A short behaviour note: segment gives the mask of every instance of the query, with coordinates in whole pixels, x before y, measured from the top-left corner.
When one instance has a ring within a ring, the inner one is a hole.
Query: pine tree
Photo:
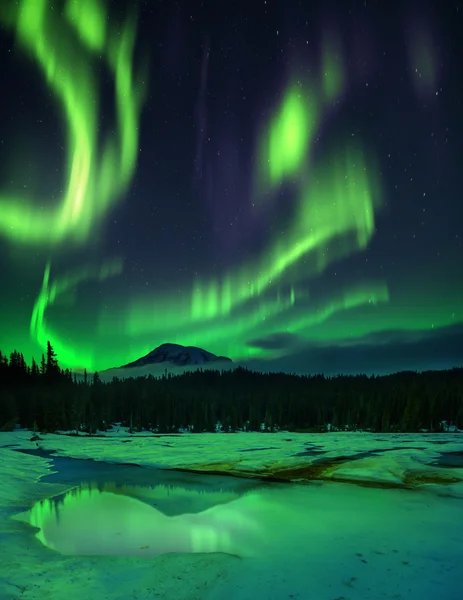
[[[45,375],[47,370],[46,365],[45,357],[43,353],[42,354],[40,368],[40,373],[41,375]]]
[[[47,347],[46,370],[46,374],[49,376],[54,376],[58,375],[60,371],[59,368],[57,359],[56,354],[51,345],[50,341],[47,341]]]
[[[32,358],[31,374],[33,377],[37,377],[39,374],[40,373],[39,368],[34,358]]]

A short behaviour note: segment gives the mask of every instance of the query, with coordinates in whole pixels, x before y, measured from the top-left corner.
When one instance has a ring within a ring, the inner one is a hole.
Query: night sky
[[[327,2],[244,0],[229,1],[149,0],[138,5],[132,0],[104,3],[93,0],[1,2],[0,26],[0,349],[38,359],[49,339],[63,368],[101,370],[133,361],[165,341],[197,346],[257,369],[309,373],[384,373],[407,369],[447,368],[463,364],[463,75],[463,3],[453,1],[388,3],[374,0]]]

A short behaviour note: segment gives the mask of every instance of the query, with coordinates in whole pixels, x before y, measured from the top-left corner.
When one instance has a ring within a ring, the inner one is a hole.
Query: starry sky
[[[463,134],[461,62],[463,58],[463,4],[457,1],[388,3],[372,0],[311,3],[297,0],[173,1],[19,0],[0,7],[0,319],[0,350],[23,350],[26,360],[39,357],[49,339],[63,368],[101,370],[133,361],[164,342],[195,345],[255,369],[308,373],[385,373],[408,369],[452,368],[463,364],[463,205],[462,198]]]

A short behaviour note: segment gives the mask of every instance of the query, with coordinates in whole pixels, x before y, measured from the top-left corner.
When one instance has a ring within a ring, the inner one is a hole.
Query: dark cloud
[[[349,347],[363,345],[362,346],[400,344],[409,344],[423,342],[427,340],[432,340],[438,337],[444,338],[448,336],[451,338],[456,335],[463,335],[463,324],[457,324],[455,325],[436,329],[424,330],[391,330],[371,332],[361,337],[357,338],[339,340],[336,345],[340,347]],[[329,344],[320,344],[325,346]]]
[[[254,359],[240,363],[249,368],[262,371],[279,371],[302,374],[324,373],[330,375],[341,373],[348,374],[364,373],[369,374],[383,374],[406,370],[416,370],[439,369],[463,365],[463,325],[427,331],[415,332],[400,331],[376,333],[365,336],[359,340],[351,341],[345,340],[337,344],[302,344],[282,357],[265,360]]]
[[[278,332],[262,338],[247,341],[247,345],[254,348],[259,348],[263,350],[274,350],[293,349],[301,343],[300,339],[297,335],[287,332]]]

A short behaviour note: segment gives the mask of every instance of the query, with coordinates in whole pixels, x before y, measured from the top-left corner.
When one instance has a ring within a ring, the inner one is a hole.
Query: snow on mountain
[[[229,358],[216,355],[198,347],[190,346],[186,346],[170,343],[165,343],[156,348],[145,356],[125,365],[119,368],[126,368],[141,367],[146,365],[162,363],[168,363],[175,366],[200,365],[215,362],[233,362]]]
[[[179,375],[185,372],[200,369],[230,370],[237,366],[231,359],[223,356],[218,356],[201,348],[170,343],[165,343],[144,356],[123,366],[102,371],[99,373],[103,381],[117,377],[121,379],[151,375],[157,377],[168,372],[173,375]]]

